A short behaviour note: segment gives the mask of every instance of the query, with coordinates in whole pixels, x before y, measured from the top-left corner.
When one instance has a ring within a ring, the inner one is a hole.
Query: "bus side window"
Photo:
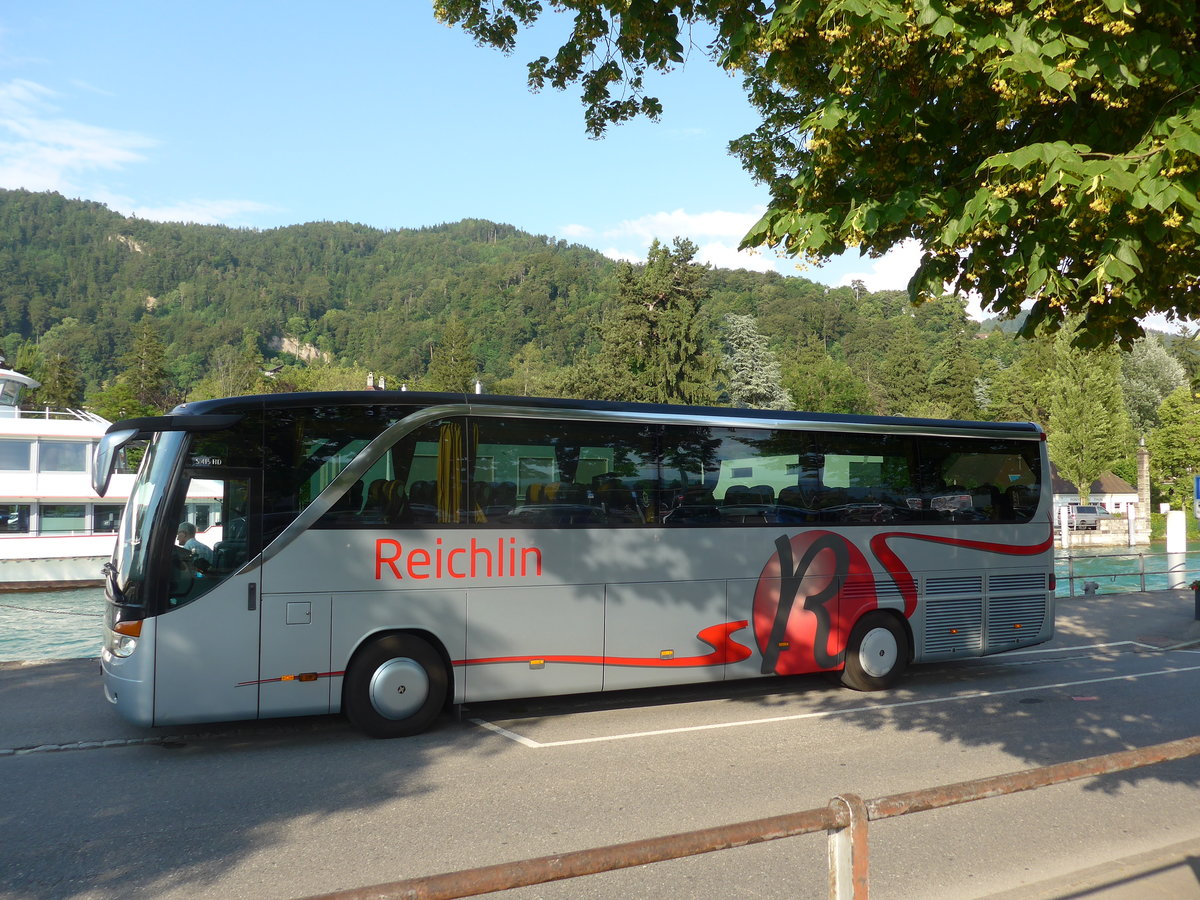
[[[922,452],[928,470],[936,473],[941,482],[950,486],[930,499],[934,509],[940,509],[942,519],[957,521],[999,522],[1027,522],[1034,511],[1024,500],[1027,488],[1036,497],[1039,491],[1037,446],[1032,442],[946,438],[924,438]]]
[[[471,419],[468,444],[471,523],[478,527],[581,527],[646,525],[653,521],[648,510],[658,489],[653,433],[641,425],[629,423],[604,423],[570,420],[479,417]]]

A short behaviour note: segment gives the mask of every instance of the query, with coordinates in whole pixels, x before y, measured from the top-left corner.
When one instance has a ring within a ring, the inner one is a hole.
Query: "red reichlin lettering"
[[[443,547],[443,538],[437,538],[433,549],[423,546],[415,546],[406,550],[400,540],[380,538],[375,541],[375,580],[383,580],[386,572],[396,580],[461,579],[483,577],[539,577],[543,574],[541,550],[534,546],[518,546],[516,537],[498,538],[494,549],[479,542],[474,536],[467,547]]]

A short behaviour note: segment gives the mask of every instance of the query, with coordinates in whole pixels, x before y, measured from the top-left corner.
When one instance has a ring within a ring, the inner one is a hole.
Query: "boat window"
[[[39,533],[45,534],[56,533],[83,532],[87,531],[86,504],[41,504],[39,508]]]
[[[32,446],[33,440],[0,440],[0,471],[29,471],[31,467]]]
[[[87,472],[87,457],[90,444],[85,442],[48,440],[43,439],[39,442],[38,469],[43,472]]]
[[[28,534],[30,530],[30,518],[31,508],[30,504],[0,504],[0,533],[11,534]]]
[[[123,510],[123,506],[119,504],[95,504],[93,511],[93,532],[105,534],[117,532],[121,514]]]

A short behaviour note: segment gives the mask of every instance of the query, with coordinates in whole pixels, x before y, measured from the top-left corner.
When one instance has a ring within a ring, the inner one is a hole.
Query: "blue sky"
[[[768,196],[726,151],[727,142],[751,129],[756,119],[739,86],[697,51],[683,69],[655,83],[666,110],[660,123],[638,122],[610,129],[602,141],[586,138],[578,91],[530,93],[525,83],[525,62],[555,48],[562,32],[552,20],[521,42],[512,58],[474,45],[468,35],[437,23],[426,0],[367,1],[350,4],[208,0],[205,4],[40,0],[0,6],[0,187],[56,191],[149,219],[267,228],[318,220],[347,220],[381,228],[419,227],[473,217],[505,222],[530,232],[571,240],[620,258],[642,259],[651,240],[687,236],[700,247],[700,258],[715,265],[775,270],[835,285],[860,277],[873,289],[903,289],[915,264],[912,251],[900,250],[880,261],[851,257],[799,272],[794,261],[736,254],[738,240],[762,212]]]

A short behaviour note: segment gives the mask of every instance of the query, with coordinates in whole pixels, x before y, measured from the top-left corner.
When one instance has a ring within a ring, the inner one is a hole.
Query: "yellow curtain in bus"
[[[445,524],[458,524],[460,516],[462,483],[461,474],[461,463],[463,447],[463,436],[461,424],[455,422],[445,422],[440,426],[437,468],[437,506],[438,522]]]
[[[468,470],[472,473],[471,478],[475,477],[474,471],[477,467],[477,460],[480,432],[478,423],[471,421],[469,428],[470,450]],[[486,515],[482,507],[478,496],[473,496],[473,503],[474,523],[482,524],[487,522]]]

